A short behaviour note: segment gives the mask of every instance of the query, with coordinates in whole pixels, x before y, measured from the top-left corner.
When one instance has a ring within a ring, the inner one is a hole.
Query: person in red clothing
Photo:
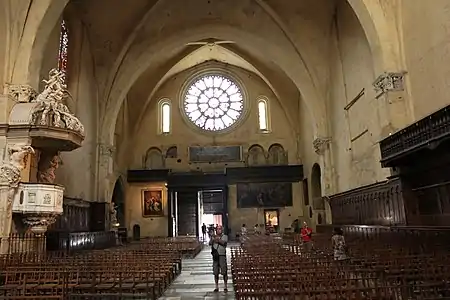
[[[310,251],[312,248],[312,230],[305,221],[304,223],[303,221],[303,227],[301,230],[301,236],[303,243],[304,246],[307,251]]]

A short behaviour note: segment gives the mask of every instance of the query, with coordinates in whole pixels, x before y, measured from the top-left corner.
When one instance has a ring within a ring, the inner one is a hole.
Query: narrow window
[[[264,100],[259,100],[258,103],[259,124],[259,129],[262,131],[268,131],[269,127],[268,126],[268,121],[267,102]]]
[[[161,131],[163,134],[167,134],[170,133],[170,120],[171,108],[169,103],[167,102],[163,102],[161,105]]]
[[[58,69],[63,72],[64,76],[65,83],[67,83],[67,73],[68,55],[69,33],[66,24],[64,20],[63,19],[61,23],[60,36],[59,48],[58,59]]]

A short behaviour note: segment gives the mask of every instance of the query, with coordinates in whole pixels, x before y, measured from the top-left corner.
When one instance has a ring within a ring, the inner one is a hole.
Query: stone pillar
[[[99,185],[98,190],[98,197],[97,201],[102,202],[110,202],[112,195],[112,190],[114,186],[114,154],[116,150],[114,146],[109,144],[99,144],[99,152],[98,161],[99,165],[98,178]]]
[[[412,122],[412,113],[408,104],[408,101],[406,97],[404,79],[406,72],[402,71],[403,72],[386,72],[377,77],[377,78],[373,84],[376,95],[375,97],[378,102],[378,112],[381,132],[380,133],[379,139],[384,138],[390,134],[404,127]]]
[[[0,239],[1,237],[0,244],[0,254],[7,254],[9,249],[9,237],[11,229],[12,221],[12,202],[8,201],[8,195],[10,191],[10,185],[2,183],[0,186]]]

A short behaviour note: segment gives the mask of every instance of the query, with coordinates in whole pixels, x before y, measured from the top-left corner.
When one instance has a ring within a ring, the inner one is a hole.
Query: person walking
[[[202,232],[202,241],[204,242],[206,241],[207,227],[204,222],[201,228]]]
[[[241,245],[243,244],[245,240],[247,235],[247,231],[246,224],[242,224],[240,235],[240,241]]]
[[[339,261],[344,261],[349,259],[347,247],[344,236],[343,237],[343,232],[341,228],[335,228],[333,234],[331,241],[332,241],[332,246],[333,250],[334,260]]]
[[[313,246],[312,241],[312,230],[305,221],[304,223],[303,221],[303,227],[301,230],[301,236],[304,247],[307,251],[308,251],[312,250]]]
[[[211,247],[211,252],[213,259],[213,271],[215,283],[215,287],[214,292],[219,292],[219,274],[222,274],[224,283],[224,293],[228,292],[227,285],[228,276],[227,275],[227,266],[226,249],[228,240],[228,236],[222,232],[222,227],[218,226],[216,230],[216,234],[211,237],[209,244]]]

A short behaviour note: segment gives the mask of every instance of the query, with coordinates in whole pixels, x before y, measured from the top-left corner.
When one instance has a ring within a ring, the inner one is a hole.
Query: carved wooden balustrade
[[[382,241],[392,246],[405,247],[419,253],[427,253],[436,251],[438,248],[443,249],[450,249],[450,227],[442,226],[392,226],[348,225],[342,225],[328,224],[326,225],[317,225],[317,232],[321,234],[330,235],[332,234],[334,228],[340,228],[343,232],[346,240],[373,241]]]
[[[382,167],[390,166],[391,161],[407,153],[409,153],[424,147],[433,147],[433,143],[450,137],[450,105],[440,110],[397,132],[386,138],[380,142],[381,158]]]
[[[381,182],[351,190],[331,196],[328,200],[332,209],[333,224],[340,225],[393,225],[406,224],[406,221],[401,183],[399,179],[392,179],[390,180]]]

